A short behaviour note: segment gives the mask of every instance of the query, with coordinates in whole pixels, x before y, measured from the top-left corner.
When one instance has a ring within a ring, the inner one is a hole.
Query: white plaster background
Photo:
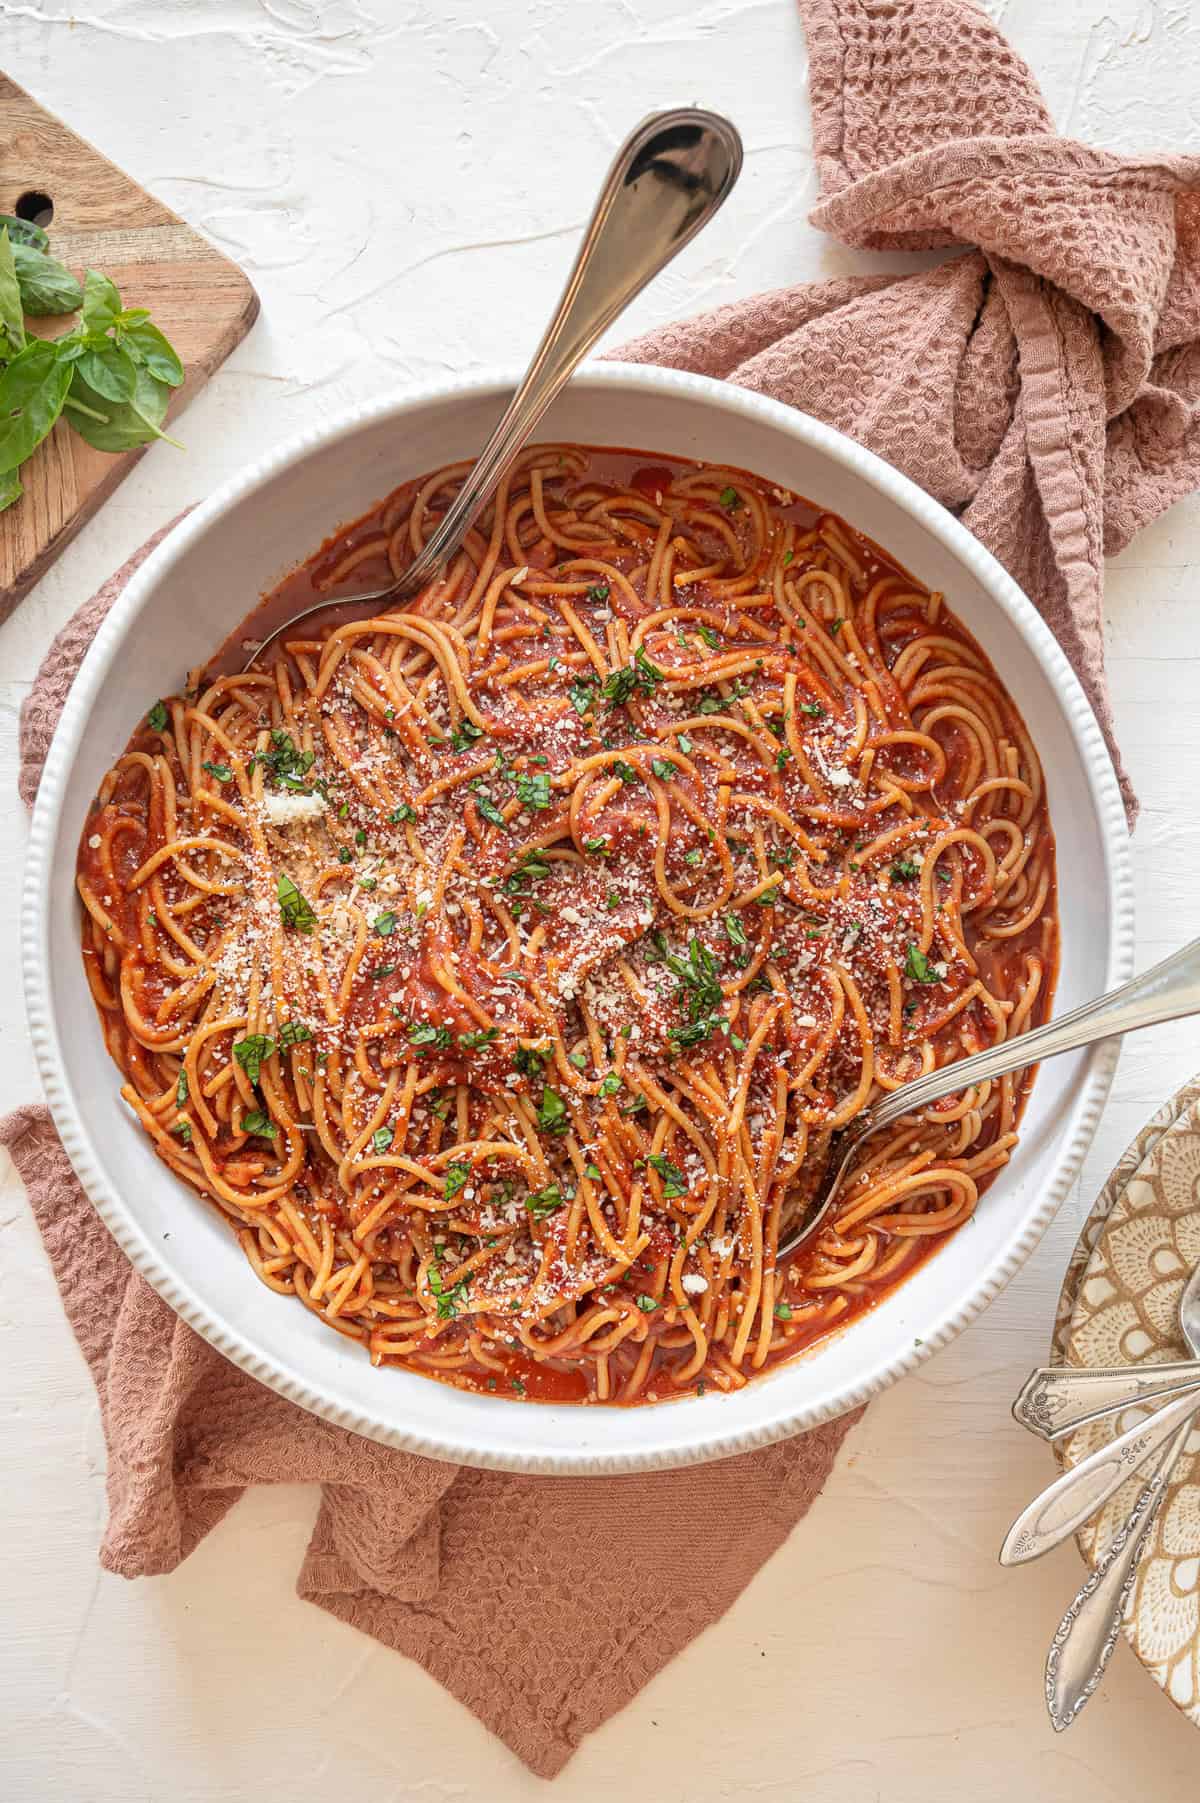
[[[183,420],[186,454],[156,447],[0,634],[0,945],[13,948],[25,824],[14,790],[17,709],[52,635],[78,603],[164,518],[284,435],[379,389],[513,360],[533,344],[608,155],[633,119],[669,102],[698,101],[729,111],[747,139],[747,168],[734,202],[633,312],[617,335],[751,290],[880,263],[823,241],[804,223],[814,192],[803,39],[790,0],[97,0],[81,5],[0,2],[0,62],[14,77],[244,263],[263,296],[263,319]],[[1053,1737],[1040,1700],[1041,1655],[1081,1569],[1069,1548],[1025,1572],[1001,1574],[994,1551],[1012,1514],[1054,1470],[1047,1452],[1010,1423],[1009,1399],[1046,1344],[1060,1274],[1086,1206],[1136,1127],[1200,1062],[1200,1034],[1186,1022],[1131,1041],[1082,1182],[1024,1272],[980,1323],[924,1370],[874,1404],[814,1511],[732,1610],[583,1748],[557,1785],[575,1803],[636,1791],[661,1803],[806,1798],[806,1803],[1111,1802],[1194,1799],[1200,1742],[1120,1647],[1103,1691],[1068,1737]],[[94,1398],[15,1179],[0,1186],[0,1429],[4,1448],[0,1660],[0,1797],[85,1803],[308,1803],[360,1793],[379,1803],[532,1800],[544,1787],[420,1671],[296,1599],[292,1588],[315,1506],[302,1488],[252,1495],[172,1578],[130,1585],[98,1573],[94,1554],[103,1515],[103,1448]],[[1145,807],[1136,839],[1140,962],[1149,963],[1197,930],[1200,852],[1196,775],[1200,743],[1200,502],[1180,504],[1110,569],[1110,657],[1120,737]],[[989,10],[1033,64],[1062,129],[1111,148],[1200,148],[1200,19],[1183,0],[991,0]],[[0,991],[0,1103],[37,1094],[16,983]]]

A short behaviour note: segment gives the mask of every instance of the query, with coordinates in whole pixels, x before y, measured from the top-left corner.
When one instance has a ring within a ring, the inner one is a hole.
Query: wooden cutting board
[[[187,381],[174,395],[168,418],[174,418],[243,337],[259,312],[258,296],[243,273],[203,238],[4,75],[0,73],[0,212],[38,220],[48,230],[51,253],[81,278],[86,267],[95,267],[114,280],[126,305],[147,307],[183,360]],[[141,450],[111,456],[91,448],[61,420],[21,470],[24,497],[0,515],[0,621],[8,614],[128,472]],[[29,331],[57,337],[77,316],[26,322]]]

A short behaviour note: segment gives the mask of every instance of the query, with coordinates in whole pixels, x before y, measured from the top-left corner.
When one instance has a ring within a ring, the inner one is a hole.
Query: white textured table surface
[[[653,107],[694,99],[729,111],[747,139],[747,169],[734,204],[637,307],[624,332],[756,289],[879,262],[824,242],[804,223],[814,190],[802,33],[784,0],[83,0],[0,1],[5,69],[246,265],[264,300],[262,321],[182,422],[187,455],[158,446],[0,633],[0,939],[11,951],[0,999],[0,1101],[5,1107],[38,1095],[12,964],[25,822],[15,791],[17,709],[52,635],[84,597],[160,522],[282,436],[381,389],[513,360],[535,338],[608,155],[628,124]],[[1002,1575],[994,1551],[1015,1510],[1053,1473],[1048,1452],[1010,1423],[1010,1396],[1045,1348],[1061,1271],[1092,1196],[1138,1125],[1200,1062],[1196,1028],[1185,1023],[1130,1042],[1081,1184],[1021,1276],[966,1337],[872,1407],[811,1515],[731,1611],[587,1744],[557,1782],[563,1795],[589,1803],[631,1786],[650,1799],[805,1798],[811,1803],[999,1803],[1016,1795],[1068,1803],[1194,1800],[1200,1741],[1120,1647],[1102,1693],[1067,1738],[1052,1736],[1040,1698],[1042,1652],[1081,1570],[1070,1547],[1028,1570]],[[0,1795],[27,1803],[203,1803],[252,1797],[297,1803],[361,1793],[388,1803],[532,1799],[542,1786],[419,1669],[297,1600],[292,1588],[314,1512],[314,1493],[299,1488],[252,1495],[173,1577],[131,1585],[99,1573],[95,1553],[103,1515],[103,1449],[95,1400],[17,1182],[7,1169],[0,1194],[0,1393],[5,1629],[0,1639]],[[1200,849],[1195,777],[1200,751],[1200,503],[1188,502],[1151,529],[1110,569],[1108,641],[1119,731],[1145,809],[1135,842],[1139,959],[1147,964],[1196,931]],[[1061,129],[1110,148],[1200,147],[1200,23],[1183,0],[991,0],[990,10],[1033,64]]]

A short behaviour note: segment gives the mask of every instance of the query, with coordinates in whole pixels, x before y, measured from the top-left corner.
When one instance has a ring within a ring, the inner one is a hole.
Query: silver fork
[[[1196,939],[1156,966],[1122,986],[1035,1029],[911,1081],[864,1110],[831,1139],[821,1180],[815,1185],[813,1198],[776,1254],[778,1262],[791,1255],[817,1229],[837,1198],[852,1162],[867,1138],[942,1098],[984,1080],[993,1079],[1038,1062],[1137,1029],[1200,1012],[1200,939]]]

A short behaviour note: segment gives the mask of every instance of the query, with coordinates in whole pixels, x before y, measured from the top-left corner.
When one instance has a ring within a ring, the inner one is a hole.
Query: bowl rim
[[[172,527],[129,580],[93,638],[70,689],[46,757],[34,806],[21,909],[21,952],[30,1038],[54,1125],[84,1191],[129,1261],[181,1318],[235,1365],[308,1411],[340,1427],[406,1452],[481,1468],[556,1476],[605,1475],[676,1467],[726,1458],[803,1432],[862,1405],[948,1344],[984,1311],[1031,1254],[1077,1176],[1111,1086],[1120,1042],[1102,1042],[1087,1055],[1053,1176],[1018,1239],[984,1269],[969,1294],[942,1308],[927,1335],[813,1403],[792,1402],[762,1424],[714,1428],[699,1414],[687,1444],[608,1451],[602,1442],[538,1454],[505,1446],[501,1430],[491,1446],[473,1446],[454,1433],[432,1436],[351,1408],[299,1378],[273,1355],[251,1345],[172,1265],[109,1180],[65,1084],[49,978],[49,920],[54,875],[52,850],[71,773],[96,694],[129,630],[173,566],[227,509],[251,496],[309,454],[419,407],[515,387],[521,371],[491,369],[350,406],[331,420],[292,435],[271,452],[240,468]],[[575,374],[572,387],[613,385],[699,401],[781,431],[850,471],[904,511],[960,561],[1007,618],[1051,679],[1080,758],[1100,831],[1109,912],[1108,983],[1117,984],[1132,974],[1134,945],[1132,858],[1124,809],[1112,762],[1093,709],[1067,657],[1033,604],[990,551],[944,507],[899,470],[836,429],[778,400],[709,376],[604,357]]]

